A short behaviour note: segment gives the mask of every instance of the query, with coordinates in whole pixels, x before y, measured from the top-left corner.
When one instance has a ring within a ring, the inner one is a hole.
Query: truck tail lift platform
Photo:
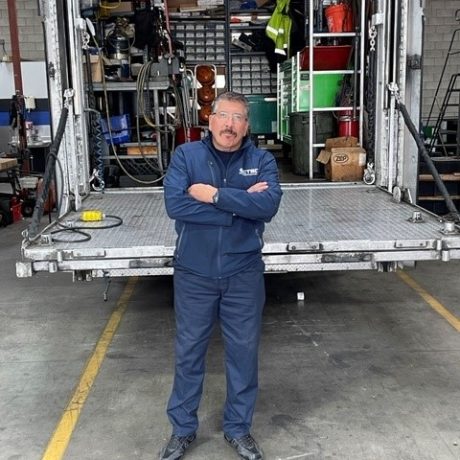
[[[416,261],[460,259],[460,235],[458,222],[445,220],[413,204],[417,191],[419,147],[403,121],[408,115],[415,126],[419,125],[421,82],[421,66],[409,66],[407,62],[415,62],[422,51],[423,9],[420,3],[407,0],[385,0],[373,3],[377,9],[370,18],[369,33],[360,35],[370,37],[371,46],[360,48],[368,53],[375,53],[372,74],[375,99],[372,108],[362,119],[372,119],[372,129],[365,124],[360,131],[371,129],[372,146],[375,181],[371,186],[363,182],[347,183],[309,182],[283,185],[284,194],[278,214],[266,228],[263,252],[267,273],[278,273],[319,270],[359,270],[363,269],[392,270],[414,265]],[[73,272],[75,279],[89,280],[98,277],[171,274],[173,254],[176,236],[172,222],[165,213],[162,187],[113,188],[102,191],[93,188],[91,183],[87,86],[84,80],[83,54],[75,51],[83,48],[88,38],[85,20],[80,16],[79,1],[71,0],[64,3],[51,0],[42,4],[46,36],[53,131],[58,134],[58,125],[64,105],[62,97],[68,87],[72,89],[66,93],[67,120],[56,156],[58,167],[55,174],[58,192],[58,218],[42,230],[24,236],[21,258],[17,263],[17,276],[28,277],[41,272]],[[81,211],[97,209],[104,215],[119,217],[81,221]],[[398,109],[398,104],[404,104],[405,118]]]

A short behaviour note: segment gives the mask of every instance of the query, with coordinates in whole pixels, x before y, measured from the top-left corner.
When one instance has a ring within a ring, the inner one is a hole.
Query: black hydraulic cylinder
[[[44,212],[44,208],[52,180],[54,176],[58,152],[63,137],[68,116],[68,107],[63,107],[55,137],[51,145],[43,179],[43,187],[40,194],[38,195],[34,209],[31,222],[28,228],[27,236],[29,240],[35,239],[39,233],[40,222]]]

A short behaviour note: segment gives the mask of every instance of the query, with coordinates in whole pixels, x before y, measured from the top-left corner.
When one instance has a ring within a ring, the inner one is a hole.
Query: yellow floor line
[[[419,294],[432,308],[454,327],[458,331],[460,332],[460,319],[453,314],[436,299],[430,294],[422,287],[410,276],[406,272],[398,271],[397,273],[402,280]]]
[[[137,277],[131,277],[128,282],[118,302],[115,310],[112,314],[98,342],[92,355],[89,359],[79,381],[78,385],[59,422],[48,444],[44,454],[41,460],[60,460],[64,455],[84,404],[88,396],[94,382],[113,338],[124,314],[137,282]]]

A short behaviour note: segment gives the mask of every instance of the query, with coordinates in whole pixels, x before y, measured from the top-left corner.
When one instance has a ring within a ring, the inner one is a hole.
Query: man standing
[[[263,273],[264,265],[261,256],[263,227],[277,212],[282,194],[279,183],[276,161],[269,152],[256,148],[248,136],[249,126],[249,106],[245,96],[228,91],[215,99],[209,121],[210,135],[201,141],[181,145],[175,151],[164,181],[166,209],[170,218],[174,219],[178,236],[174,258],[174,281],[176,330],[174,383],[167,410],[172,427],[172,436],[160,455],[160,460],[176,460],[181,458],[189,445],[195,440],[198,423],[197,413],[201,397],[205,370],[205,356],[215,323],[220,322],[225,352],[227,391],[223,417],[224,438],[237,452],[241,459],[262,460],[264,455],[250,433],[258,386],[258,351],[265,294]]]

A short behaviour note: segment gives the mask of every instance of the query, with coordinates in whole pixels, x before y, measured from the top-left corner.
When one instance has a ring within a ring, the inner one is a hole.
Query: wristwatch
[[[214,195],[213,194],[212,200],[213,204],[217,204],[219,197],[219,191],[218,189]]]

